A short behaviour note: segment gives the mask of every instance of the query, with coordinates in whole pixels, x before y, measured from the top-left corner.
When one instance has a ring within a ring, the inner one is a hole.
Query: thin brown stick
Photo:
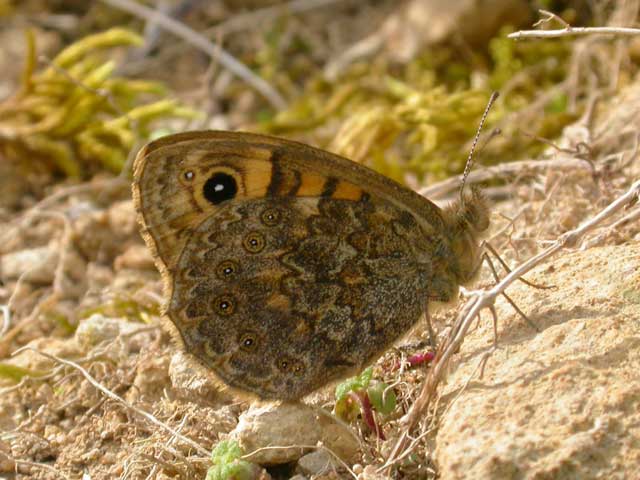
[[[11,462],[15,463],[16,473],[19,466],[24,466],[42,469],[54,474],[57,476],[66,480],[70,480],[70,477],[61,472],[50,465],[42,463],[23,460],[17,459],[4,452],[0,451],[0,454],[4,456]]]
[[[583,244],[581,248],[584,249],[593,247],[602,244],[606,238],[610,235],[616,230],[636,221],[640,220],[640,207],[634,209],[624,217],[618,220],[606,228],[606,230],[600,234],[588,240]]]
[[[585,160],[577,158],[557,158],[549,160],[527,160],[505,163],[476,170],[469,173],[467,181],[473,183],[479,183],[499,177],[504,177],[520,175],[525,171],[529,171],[533,173],[545,170],[551,168],[555,170],[567,170],[572,171],[578,169],[591,169],[589,165]],[[418,193],[431,199],[441,198],[454,191],[458,191],[463,174],[451,177],[443,181],[422,189],[418,191]]]
[[[586,234],[630,203],[637,200],[640,195],[640,180],[638,180],[624,193],[591,219],[575,229],[563,234],[550,246],[515,269],[493,287],[488,290],[477,292],[477,297],[469,300],[454,325],[438,352],[435,363],[430,371],[419,395],[409,411],[402,420],[405,428],[390,455],[389,462],[401,455],[406,446],[409,433],[427,410],[448,367],[450,359],[459,349],[473,321],[482,309],[492,307],[498,295],[502,294],[507,287],[526,273],[558,252],[566,248],[576,247]]]
[[[193,440],[181,434],[177,431],[159,420],[151,414],[135,406],[130,404],[122,398],[104,386],[89,374],[88,371],[75,362],[65,359],[43,352],[31,347],[23,347],[14,352],[14,356],[24,350],[30,350],[58,363],[71,367],[80,372],[89,383],[100,391],[109,398],[113,400],[141,416],[155,426],[164,430],[191,447],[202,455],[208,456],[210,452]]]
[[[240,62],[229,53],[183,23],[169,17],[161,12],[130,0],[100,0],[113,7],[127,12],[143,20],[155,22],[162,28],[183,39],[193,46],[208,54],[212,59],[219,62],[226,68],[257,91],[276,109],[283,109],[287,106],[284,98],[266,81],[252,72],[247,66]]]
[[[573,27],[566,22],[554,13],[544,10],[539,10],[540,13],[546,17],[537,22],[534,26],[536,26],[551,20],[555,20],[562,24],[566,28],[553,30],[527,30],[510,33],[507,37],[511,39],[536,38],[554,38],[572,36],[599,35],[633,36],[640,35],[640,29],[635,28],[617,27]]]

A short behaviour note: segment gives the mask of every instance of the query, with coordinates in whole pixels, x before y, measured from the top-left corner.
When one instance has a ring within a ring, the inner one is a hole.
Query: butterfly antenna
[[[465,184],[473,163],[473,156],[484,124],[490,110],[499,95],[500,92],[494,91],[491,96],[485,109],[481,119],[468,156],[462,178],[460,189],[460,208],[464,207],[464,190]]]

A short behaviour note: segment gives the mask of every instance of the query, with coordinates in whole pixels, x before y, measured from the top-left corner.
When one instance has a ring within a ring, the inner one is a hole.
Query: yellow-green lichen
[[[105,169],[119,173],[126,163],[129,152],[137,141],[147,140],[150,132],[149,123],[157,119],[172,117],[195,118],[199,113],[181,106],[174,100],[162,99],[149,102],[150,98],[166,94],[165,89],[156,82],[120,78],[115,75],[116,63],[103,58],[116,47],[140,46],[142,40],[137,34],[121,28],[115,28],[87,36],[67,47],[39,70],[34,34],[27,31],[27,54],[20,90],[0,105],[0,152],[9,159],[24,165],[28,163],[34,168],[43,167],[60,172],[69,177],[83,177],[99,169]]]

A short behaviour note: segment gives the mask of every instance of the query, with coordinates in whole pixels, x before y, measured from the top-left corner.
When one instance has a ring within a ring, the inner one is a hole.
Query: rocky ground
[[[399,404],[393,413],[379,418],[386,440],[376,437],[360,418],[348,423],[333,416],[334,386],[315,393],[299,405],[268,404],[235,398],[173,344],[158,314],[161,291],[158,272],[138,233],[128,179],[101,174],[85,183],[58,181],[20,207],[4,208],[0,217],[0,298],[6,309],[0,337],[0,478],[129,478],[204,478],[211,464],[210,451],[223,440],[236,440],[253,466],[250,478],[420,478],[563,479],[640,478],[640,214],[637,200],[591,230],[579,245],[562,250],[526,275],[527,280],[550,288],[535,288],[516,281],[507,293],[540,331],[536,331],[502,298],[497,298],[497,349],[491,313],[484,311],[449,364],[447,379],[438,387],[438,398],[411,433],[414,441],[393,466],[385,462],[404,429],[402,418],[419,393],[430,366],[398,370],[390,367],[409,355],[424,351],[428,336],[423,325],[377,363],[373,376],[394,387]],[[493,200],[491,242],[513,268],[603,210],[640,178],[640,161],[637,155],[640,119],[640,81],[629,77],[626,88],[594,96],[590,115],[555,133],[555,142],[540,157],[507,170],[476,169],[476,174],[487,174],[486,192]],[[434,324],[443,342],[465,298],[455,307],[434,312]],[[8,203],[20,205],[24,189],[3,188]],[[484,269],[476,288],[489,288],[494,282]]]

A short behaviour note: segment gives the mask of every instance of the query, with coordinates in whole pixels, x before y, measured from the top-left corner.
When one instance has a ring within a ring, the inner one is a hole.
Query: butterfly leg
[[[429,335],[431,347],[435,350],[437,350],[437,337],[433,329],[431,321],[430,316],[428,305],[427,305],[425,309],[425,320],[426,322]]]
[[[482,248],[486,248],[498,261],[507,273],[511,273],[511,270],[504,260],[500,256],[494,247],[487,241],[482,243]],[[550,289],[555,288],[555,285],[544,285],[536,284],[527,280],[523,278],[518,278],[518,280],[527,285],[534,288],[539,289]],[[488,260],[489,264],[492,261]]]
[[[536,323],[531,320],[516,304],[505,292],[501,292],[504,297],[514,309],[532,328],[538,332],[542,331],[541,330]],[[500,282],[500,278],[497,272],[489,255],[485,252],[483,255],[483,260],[486,261],[490,268],[493,276],[496,282]],[[495,311],[492,306],[492,313],[494,316],[494,321],[498,322],[497,321]],[[497,328],[494,324],[494,330]],[[528,284],[528,282],[524,282]]]

